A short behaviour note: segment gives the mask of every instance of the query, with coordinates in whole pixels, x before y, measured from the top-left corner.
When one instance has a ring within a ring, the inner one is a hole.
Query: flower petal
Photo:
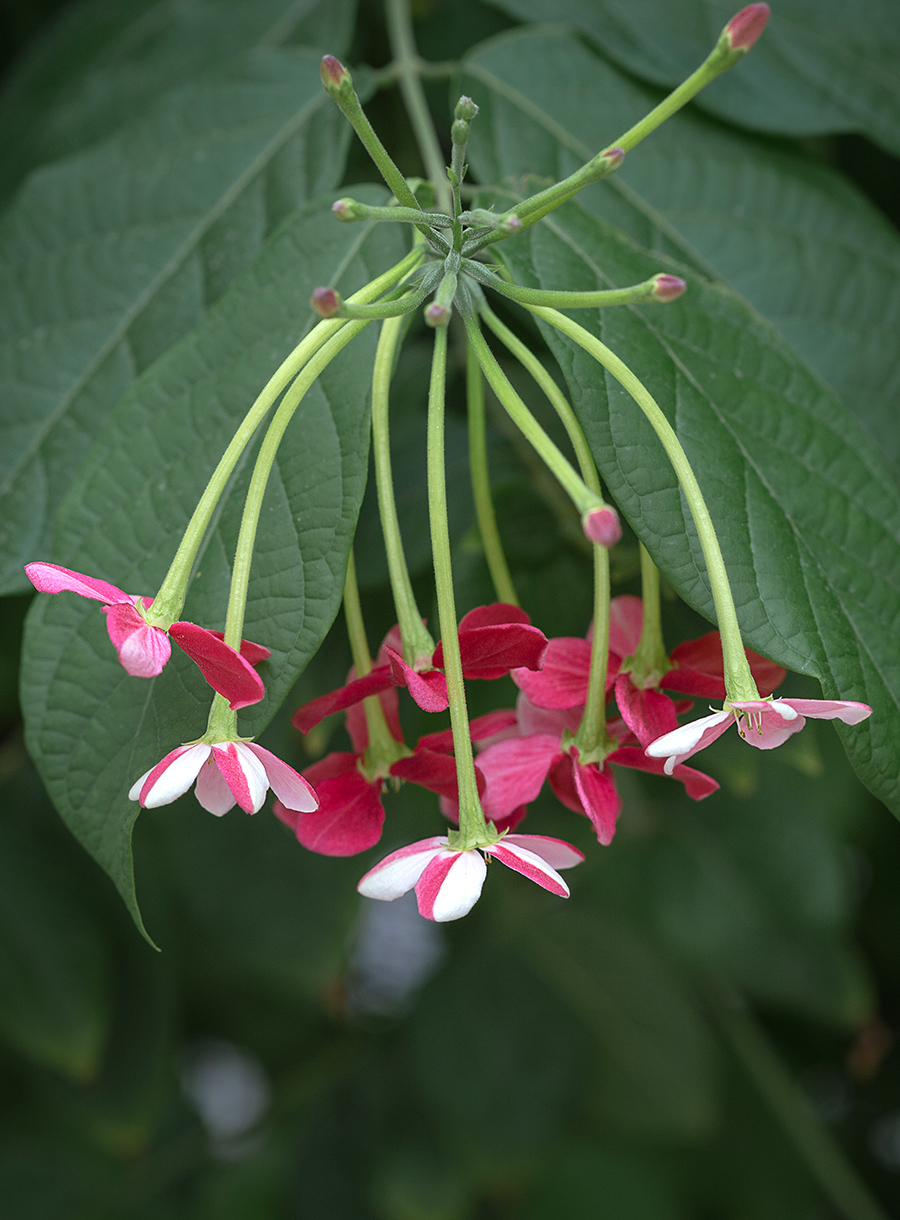
[[[447,837],[437,836],[405,846],[391,853],[365,874],[357,885],[358,892],[373,899],[392,901],[406,893],[415,886],[425,868],[435,856],[447,849]]]
[[[424,917],[439,922],[448,922],[462,917],[470,911],[480,896],[486,874],[486,863],[477,850],[453,852],[448,849],[440,852],[427,864],[415,886],[415,890],[420,914]]]
[[[262,764],[244,743],[226,742],[213,744],[213,757],[225,781],[241,808],[249,814],[255,813],[263,806],[268,788],[268,780]]]
[[[650,757],[638,746],[622,746],[607,756],[606,762],[615,766],[622,766],[652,774],[667,775],[683,783],[688,796],[695,800],[703,799],[719,789],[719,784],[711,777],[693,768],[677,763],[671,771],[667,770],[669,759]]]
[[[117,652],[120,663],[129,675],[147,678],[154,677],[161,673],[171,654],[171,645],[165,632],[158,628],[150,626],[141,616],[133,602],[103,606],[109,636]]]
[[[454,755],[424,748],[419,743],[413,755],[399,760],[390,767],[391,775],[417,784],[441,796],[448,797],[454,801],[458,800],[458,787],[456,761]],[[479,793],[484,790],[485,782],[478,765],[475,767]]]
[[[610,844],[614,836],[616,824],[622,805],[621,801],[608,768],[604,766],[602,770],[594,764],[582,765],[573,754],[572,758],[575,786],[584,811],[593,825],[599,842],[605,846]]]
[[[236,800],[214,759],[210,756],[200,768],[195,789],[195,796],[202,807],[216,816],[222,816],[235,806]]]
[[[307,734],[326,716],[345,710],[369,695],[377,694],[393,686],[393,678],[389,665],[374,668],[365,678],[355,678],[337,690],[329,692],[298,707],[291,718],[292,723],[302,734]]]
[[[498,602],[476,607],[460,619],[459,628],[462,631],[512,623],[530,625],[530,618],[527,612],[516,606],[509,603]]]
[[[264,684],[250,662],[229,646],[214,633],[195,624],[183,621],[173,623],[169,629],[169,635],[196,664],[211,687],[227,699],[233,711],[259,702],[265,695]]]
[[[122,590],[102,580],[74,572],[58,565],[42,562],[33,562],[25,566],[25,572],[31,582],[38,591],[53,594],[65,591],[72,591],[83,597],[100,601],[108,605],[124,603],[132,603],[132,598]]]
[[[583,705],[560,709],[537,708],[522,690],[517,697],[516,712],[518,728],[518,735],[523,737],[537,734],[544,735],[554,735],[559,739],[567,728],[575,733],[579,726],[583,712]]]
[[[197,777],[201,767],[210,754],[210,746],[201,743],[190,746],[181,746],[171,752],[132,786],[128,799],[139,800],[142,807],[155,808],[172,802],[185,793]]]
[[[633,595],[622,595],[612,599],[610,606],[609,651],[620,660],[636,652],[640,641],[643,623],[643,606],[641,598]]]
[[[538,835],[515,835],[509,834],[501,841],[507,845],[515,845],[537,855],[556,870],[574,867],[585,860],[584,853],[565,841],[553,837]]]
[[[320,854],[343,857],[357,854],[370,848],[380,839],[384,820],[384,811],[380,800],[381,784],[368,782],[356,768],[354,759],[353,768],[331,778],[316,781],[316,789],[319,805],[315,812],[297,813],[294,827],[297,839],[305,847]]]
[[[507,817],[520,806],[528,804],[538,796],[552,766],[560,754],[559,737],[552,735],[531,735],[526,737],[509,739],[490,746],[478,755],[478,765],[487,782],[483,799],[484,815],[493,821]]]
[[[514,669],[511,675],[515,683],[528,697],[533,704],[541,708],[563,709],[584,704],[586,700],[590,662],[591,645],[587,640],[577,637],[560,637],[549,640],[545,651],[541,671],[535,672],[525,669]]]
[[[649,757],[667,759],[666,774],[671,774],[676,761],[682,761],[710,744],[725,732],[734,718],[734,713],[727,709],[681,726],[651,743],[644,750]]]
[[[240,655],[254,667],[271,656],[271,650],[264,646],[242,638],[240,649]],[[216,631],[208,632],[224,643],[224,633]]]
[[[719,633],[714,631],[696,639],[678,644],[671,654],[673,669],[663,676],[659,684],[667,689],[697,697],[723,700],[726,696],[721,641]],[[782,667],[747,649],[746,654],[756,684],[761,694],[768,695],[785,679],[786,672]]]
[[[788,705],[802,716],[812,718],[838,719],[850,725],[856,724],[868,718],[872,713],[872,709],[867,705],[858,702],[821,700],[793,699],[772,701]]]
[[[399,686],[406,686],[417,705],[426,712],[440,712],[446,710],[449,705],[446,678],[443,673],[435,668],[421,673],[409,666],[401,655],[392,648],[385,646],[384,651],[389,658],[394,683]]]
[[[269,784],[276,796],[283,805],[298,812],[312,812],[318,808],[318,800],[311,784],[286,763],[268,750],[256,744],[248,744],[246,748],[252,752],[261,763],[265,771]]]
[[[677,716],[672,700],[655,689],[639,689],[634,685],[630,674],[619,674],[615,682],[615,696],[622,718],[640,742],[645,747],[661,736],[677,728]]]
[[[504,839],[499,842],[482,850],[510,868],[520,873],[557,896],[568,897],[570,892],[565,882],[551,865],[535,853],[515,843],[509,843],[508,839]]]

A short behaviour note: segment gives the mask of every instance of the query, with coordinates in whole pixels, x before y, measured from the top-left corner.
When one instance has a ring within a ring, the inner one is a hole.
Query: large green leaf
[[[5,195],[29,168],[66,156],[104,138],[154,104],[163,91],[190,82],[212,66],[253,48],[274,48],[288,42],[319,46],[340,56],[345,50],[352,32],[356,0],[184,0],[176,5],[167,0],[90,0],[70,7],[29,50],[0,95],[0,144],[5,152],[0,170],[0,193]]]
[[[24,588],[23,561],[47,552],[54,513],[97,431],[133,379],[192,325],[257,252],[270,227],[311,194],[332,187],[342,172],[346,124],[321,88],[316,54],[283,51],[250,54],[203,82],[170,91],[145,118],[102,145],[33,173],[0,226],[0,258],[8,272],[8,287],[0,311],[0,384],[3,404],[0,449],[0,592]]]
[[[63,504],[52,557],[71,568],[107,577],[128,590],[153,592],[159,585],[191,512],[235,426],[273,370],[293,347],[309,318],[308,295],[315,284],[333,282],[349,293],[403,255],[397,230],[335,224],[326,199],[310,204],[274,234],[254,263],[196,328],[149,370],[118,406]],[[158,680],[128,678],[117,662],[95,604],[65,595],[38,599],[27,624],[22,692],[30,747],[54,802],[72,830],[112,877],[136,916],[129,837],[138,807],[125,798],[130,783],[170,749],[203,733],[210,691],[188,658],[176,654]],[[375,335],[366,330],[326,371],[307,396],[284,439],[269,485],[253,566],[245,634],[273,650],[263,669],[268,698],[241,715],[242,734],[259,733],[323,638],[339,604],[348,551],[364,487],[368,448],[367,393]],[[201,557],[185,610],[185,617],[214,628],[223,626],[234,546],[251,463],[243,462]],[[384,193],[361,187],[365,199],[382,200]]]
[[[860,131],[896,154],[900,149],[900,78],[895,67],[900,56],[900,23],[893,0],[863,0],[851,6],[839,0],[777,0],[765,32],[748,57],[702,94],[699,104],[711,112],[748,127],[779,134],[806,135],[848,131]],[[674,86],[692,72],[711,50],[722,28],[740,5],[731,0],[621,0],[489,0],[509,14],[525,20],[567,21],[586,33],[604,53],[638,75],[660,85]]]
[[[900,315],[900,240],[882,216],[840,176],[785,145],[746,136],[691,113],[682,113],[634,150],[615,179],[581,193],[582,203],[650,248],[662,250],[732,285],[793,345],[814,372],[834,388],[888,456],[900,463],[900,430],[896,425],[896,402],[900,381],[896,336]],[[499,183],[529,173],[552,178],[567,173],[634,123],[654,103],[654,95],[562,30],[520,31],[484,45],[467,61],[465,87],[482,106],[470,146],[470,160],[482,181]]]
[[[746,642],[790,668],[819,677],[827,698],[857,699],[872,705],[875,714],[861,726],[840,731],[856,770],[874,793],[900,813],[900,744],[897,732],[900,679],[896,634],[900,592],[900,492],[892,473],[836,399],[809,372],[778,334],[731,292],[692,275],[685,297],[671,305],[592,311],[582,323],[636,369],[676,429],[706,496],[720,538]],[[620,507],[683,599],[713,619],[712,601],[693,525],[672,471],[654,433],[630,397],[585,352],[545,328],[599,466]],[[643,280],[661,264],[574,202],[503,250],[518,281],[547,287],[592,288]]]

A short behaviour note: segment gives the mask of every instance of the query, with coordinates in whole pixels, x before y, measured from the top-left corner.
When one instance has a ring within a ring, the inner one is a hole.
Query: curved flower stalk
[[[468,914],[480,896],[487,872],[486,859],[495,859],[557,896],[568,898],[570,891],[558,870],[574,867],[585,859],[582,853],[564,841],[543,836],[525,835],[508,835],[496,842],[462,850],[451,848],[448,838],[439,836],[417,842],[393,852],[367,873],[358,884],[358,891],[367,897],[391,902],[414,888],[420,914],[436,923],[456,920]]]

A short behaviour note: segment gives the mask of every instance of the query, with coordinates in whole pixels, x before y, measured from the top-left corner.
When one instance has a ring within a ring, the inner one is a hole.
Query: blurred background
[[[140,938],[108,879],[72,838],[49,803],[24,748],[17,696],[19,638],[28,596],[0,600],[0,1214],[14,1220],[264,1220],[329,1217],[365,1220],[595,1220],[819,1220],[900,1215],[900,827],[855,779],[831,726],[817,722],[773,755],[746,750],[732,733],[703,758],[723,789],[701,805],[664,780],[618,772],[626,809],[612,848],[598,849],[589,826],[545,794],[532,808],[526,830],[570,839],[587,853],[565,905],[497,868],[471,916],[441,927],[420,919],[412,896],[389,905],[358,899],[357,878],[389,849],[440,830],[433,797],[411,786],[388,796],[384,841],[368,856],[341,861],[307,854],[268,811],[213,820],[190,798],[140,817],[135,838],[138,893],[158,954]],[[577,530],[495,414],[490,449],[501,531],[522,602],[547,635],[583,635],[590,615],[590,567]],[[392,434],[401,512],[423,607],[430,603],[423,461],[429,340],[413,331],[398,368]],[[262,741],[298,768],[347,741],[337,717],[303,741],[288,722],[296,703],[343,683],[350,656],[341,619]],[[459,603],[466,608],[492,599],[467,488],[462,368],[456,367],[449,438]],[[858,134],[804,139],[803,152],[848,176],[896,225],[900,216],[900,163]],[[515,22],[497,7],[432,2],[415,7],[421,53],[444,60]],[[393,621],[374,498],[367,492],[355,552],[373,648]],[[1,0],[0,55],[11,82],[66,3]],[[368,108],[400,164],[414,170],[419,161],[395,91],[385,91]],[[379,5],[363,0],[348,62],[380,66],[389,58]],[[614,593],[639,593],[637,541],[628,534],[614,553]],[[669,647],[709,627],[670,594],[663,609]],[[473,715],[513,702],[516,689],[509,681],[472,685]],[[406,739],[435,728],[404,696]],[[346,182],[372,177],[362,155],[351,149]],[[783,693],[816,697],[818,687],[790,674]],[[447,83],[432,86],[444,113]]]

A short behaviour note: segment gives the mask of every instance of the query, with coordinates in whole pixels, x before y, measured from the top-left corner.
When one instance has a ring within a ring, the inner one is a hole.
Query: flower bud
[[[653,295],[656,300],[662,302],[670,302],[683,294],[687,286],[685,281],[678,277],[666,274],[659,274],[654,277],[655,286]]]
[[[604,151],[601,155],[602,159],[607,163],[608,168],[608,172],[612,172],[620,167],[625,155],[624,151],[621,147],[615,146]]]
[[[497,232],[507,235],[514,235],[521,231],[523,227],[521,219],[515,215],[511,215],[504,218],[497,226]]]
[[[753,3],[738,12],[727,24],[723,31],[722,36],[730,50],[746,52],[750,50],[765,29],[770,13],[770,6],[765,3]]]
[[[332,55],[325,55],[321,61],[320,72],[323,86],[330,95],[335,96],[352,87],[352,79],[349,73],[340,61]]]
[[[448,325],[452,311],[449,307],[433,302],[426,307],[424,313],[425,321],[429,325],[435,328],[442,328]]]
[[[457,120],[453,122],[451,129],[451,140],[454,145],[464,145],[468,142],[470,128],[467,122],[461,120]]]
[[[462,95],[457,103],[454,113],[454,119],[459,121],[470,122],[474,119],[480,109],[469,96]]]
[[[618,514],[615,509],[608,505],[603,505],[588,512],[583,516],[582,523],[585,535],[590,541],[606,548],[610,548],[620,541],[622,536],[622,529]]]
[[[358,219],[356,208],[357,206],[354,200],[345,197],[337,200],[333,203],[331,210],[338,220],[345,222],[351,222]]]
[[[310,302],[311,308],[323,318],[330,318],[336,315],[342,304],[342,298],[335,290],[325,287],[316,288],[311,297]]]

